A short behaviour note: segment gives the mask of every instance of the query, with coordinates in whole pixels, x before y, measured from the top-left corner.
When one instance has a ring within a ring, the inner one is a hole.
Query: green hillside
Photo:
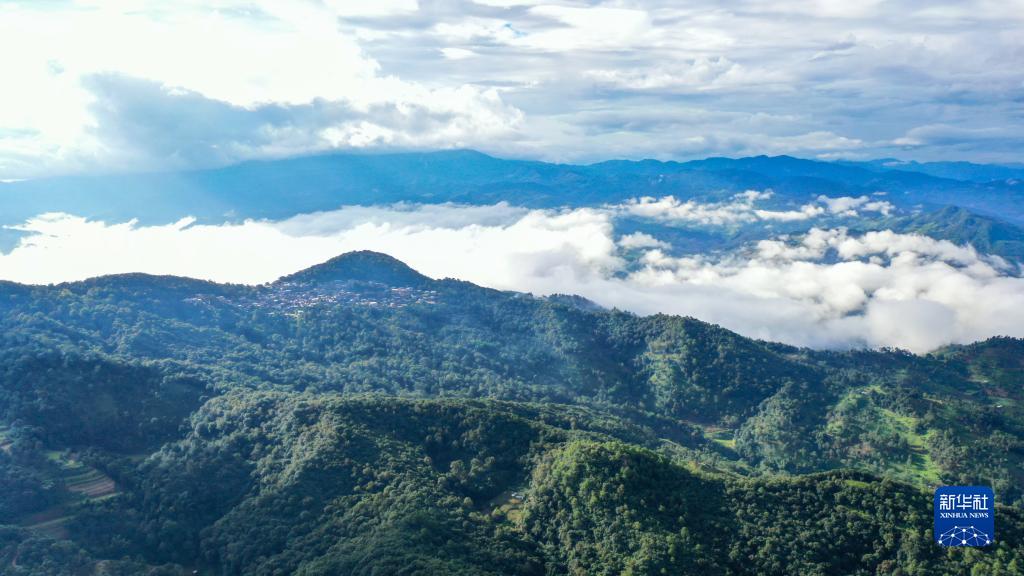
[[[581,409],[475,400],[422,400],[285,393],[233,392],[209,402],[191,418],[185,438],[167,445],[121,476],[126,493],[84,506],[66,526],[73,543],[62,545],[20,532],[8,534],[4,566],[17,554],[21,573],[38,573],[29,560],[73,548],[82,564],[131,551],[147,558],[144,568],[136,561],[104,562],[103,570],[199,571],[214,574],[822,574],[1015,574],[1024,562],[1024,516],[1018,508],[1000,506],[1000,543],[995,550],[946,552],[930,543],[930,495],[920,489],[865,473],[838,471],[791,478],[751,479],[692,466],[675,458],[643,429]]]
[[[0,284],[0,487],[0,573],[15,574],[398,574],[901,574],[1020,573],[1024,495],[1024,342],[1005,337],[919,356],[897,351],[821,352],[752,340],[695,319],[605,311],[575,298],[537,298],[424,277],[388,256],[366,252],[347,255],[267,286],[245,287],[135,274],[46,287]],[[997,550],[944,552],[930,542],[930,489],[939,484],[991,484],[1001,505]]]

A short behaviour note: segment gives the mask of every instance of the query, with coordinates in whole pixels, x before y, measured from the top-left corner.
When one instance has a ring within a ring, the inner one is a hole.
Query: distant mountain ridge
[[[904,161],[893,159],[880,159],[860,162],[846,162],[853,165],[869,167],[873,169],[918,172],[938,177],[964,181],[987,182],[1002,180],[1019,180],[1024,179],[1024,165],[1007,165],[979,164],[967,162],[926,162]]]
[[[529,207],[594,206],[641,196],[664,196],[716,200],[747,189],[772,189],[781,197],[803,202],[820,194],[857,196],[885,190],[896,205],[938,207],[954,205],[1024,224],[1024,181],[955,179],[938,175],[962,175],[972,171],[925,169],[931,165],[813,161],[789,157],[712,158],[686,162],[610,161],[587,165],[552,164],[536,161],[499,159],[470,150],[385,154],[336,154],[244,163],[219,169],[172,173],[75,176],[0,184],[0,223],[15,223],[45,212],[62,211],[92,218],[120,221],[137,218],[144,223],[166,223],[191,214],[206,222],[252,218],[284,218],[300,213],[328,210],[347,204],[384,204],[396,202],[490,204],[502,201]],[[972,165],[973,174],[1001,168]]]

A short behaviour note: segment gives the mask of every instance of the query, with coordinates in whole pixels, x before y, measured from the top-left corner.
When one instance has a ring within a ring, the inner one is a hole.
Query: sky
[[[563,2],[536,0],[210,0],[45,0],[0,2],[0,181],[70,173],[184,169],[333,150],[474,148],[500,156],[576,162],[623,158],[685,159],[717,155],[787,154],[823,159],[897,157],[903,159],[1019,163],[1024,125],[1024,0],[921,2],[896,0]]]

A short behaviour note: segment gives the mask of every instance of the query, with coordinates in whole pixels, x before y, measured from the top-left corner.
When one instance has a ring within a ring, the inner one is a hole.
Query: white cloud
[[[682,92],[702,92],[743,87],[763,86],[777,84],[784,89],[790,89],[785,84],[789,78],[777,71],[767,70],[752,70],[723,56],[699,56],[687,62],[675,62],[671,64],[659,64],[648,68],[638,69],[597,69],[586,71],[586,76],[601,84],[632,91],[664,90]]]
[[[647,157],[679,159],[712,155],[794,154],[828,159],[903,156],[925,159],[1019,160],[1023,124],[1017,112],[1024,70],[1016,65],[1024,43],[1018,31],[1022,19],[1015,3],[982,0],[928,7],[900,0],[851,6],[841,2],[664,2],[592,3],[537,0],[444,0],[422,5],[414,0],[353,1],[349,0],[57,0],[50,2],[0,2],[0,53],[18,55],[4,61],[4,89],[0,91],[0,179],[38,177],[62,172],[194,167],[210,156],[220,163],[274,154],[299,154],[340,146],[381,147],[477,147],[492,153],[568,161]],[[128,131],[149,137],[160,132],[163,110],[157,106],[123,121],[96,112],[131,97],[131,91],[98,93],[89,79],[115,75],[255,112],[272,109],[271,120],[249,140],[210,141],[207,136],[230,131],[230,120],[214,116],[188,120],[212,129],[187,131],[174,150],[218,147],[215,153],[143,157],[130,149],[155,150],[148,141],[124,142]],[[307,117],[303,109],[331,104],[360,118]],[[452,113],[458,129],[439,128]],[[434,118],[427,131],[419,123],[424,114]],[[408,108],[427,112],[401,116]],[[625,120],[607,123],[609,113]]]
[[[143,0],[131,2],[80,2],[57,8],[50,5],[0,4],[0,53],[20,55],[5,70],[4,90],[0,90],[0,177],[24,177],[78,170],[192,168],[206,156],[216,164],[269,155],[306,153],[338,147],[392,146],[446,148],[478,145],[497,136],[507,138],[521,120],[521,112],[503,102],[497,90],[464,83],[430,84],[406,81],[385,72],[338,23],[338,17],[380,17],[417,11],[416,1],[315,3],[297,0],[248,2],[227,0],[210,3],[187,1],[173,4]],[[213,153],[187,155],[154,153],[167,137],[158,129],[169,105],[187,122],[207,129],[175,132],[184,139],[169,146],[173,150],[217,148]],[[163,90],[160,98],[135,98],[135,87],[146,82]],[[307,110],[334,106],[350,117],[340,121],[328,114],[311,117]],[[243,111],[262,122],[246,120],[250,132],[240,134],[236,126]],[[125,114],[126,102],[139,114]],[[230,135],[234,137],[212,141],[210,137]],[[187,98],[187,108],[177,101]]]
[[[476,53],[471,50],[454,47],[441,48],[441,51],[445,58],[452,60],[462,60],[476,56]]]
[[[831,197],[820,195],[817,200],[823,203],[827,206],[829,213],[842,216],[857,216],[859,211],[878,212],[887,217],[895,208],[892,204],[886,201],[871,201],[869,197],[865,196],[855,197]]]
[[[25,52],[37,68],[41,62],[61,70],[61,75],[78,78],[97,73],[118,73],[196,92],[213,99],[245,107],[268,102],[303,104],[317,98],[334,99],[353,97],[375,99],[364,83],[375,81],[380,65],[365,56],[353,40],[339,33],[329,14],[304,2],[264,2],[255,4],[260,12],[250,16],[224,10],[208,10],[201,4],[182,3],[172,10],[159,10],[159,3],[137,2],[128,7],[118,3],[99,3],[63,10],[32,9],[31,5],[15,6],[6,13],[3,48]],[[221,2],[221,9],[246,7],[245,3]]]
[[[757,221],[798,221],[811,219],[824,213],[824,209],[813,204],[802,205],[797,210],[768,210],[755,208],[754,203],[772,198],[772,191],[756,191],[750,190],[734,196],[730,202],[714,203],[701,203],[691,199],[684,202],[671,195],[661,198],[645,197],[631,200],[616,208],[628,214],[672,224],[724,225],[739,224]]]
[[[492,287],[538,293],[578,293],[597,302],[645,314],[660,312],[695,316],[751,336],[809,346],[899,346],[922,352],[950,342],[967,342],[999,334],[1024,336],[1024,280],[1010,275],[1007,263],[945,241],[884,231],[854,236],[842,229],[813,229],[805,235],[762,241],[746,250],[714,259],[704,256],[672,257],[662,241],[637,232],[621,237],[615,232],[614,209],[532,210],[500,204],[492,206],[433,206],[347,207],[336,211],[303,215],[279,222],[251,221],[240,224],[200,225],[189,219],[162,226],[141,226],[136,223],[105,224],[58,213],[35,218],[18,228],[26,234],[15,249],[0,257],[0,278],[26,282],[45,283],[127,271],[183,275],[229,282],[263,283],[350,250],[371,249],[391,254],[433,277],[457,277]],[[629,263],[625,250],[641,250],[640,260]]]
[[[722,225],[755,220],[750,203],[738,202],[727,204],[705,204],[690,200],[684,202],[671,195],[658,199],[651,197],[643,197],[631,200],[622,207],[625,212],[632,215],[668,222],[680,223],[685,222],[710,225]]]
[[[761,220],[796,221],[805,220],[821,215],[824,211],[819,207],[811,204],[807,204],[802,206],[797,210],[774,211],[766,210],[754,210],[753,213]]]
[[[660,240],[648,234],[641,232],[636,232],[619,237],[618,245],[624,249],[653,248],[661,248],[666,249],[672,246],[668,243]]]
[[[659,34],[658,30],[652,29],[649,13],[645,10],[601,7],[576,7],[552,5],[548,4],[530,7],[529,14],[559,22],[561,26],[537,31],[517,36],[511,43],[534,49],[549,51],[598,50],[613,50],[633,47],[649,42],[652,36]]]
[[[531,6],[545,3],[546,0],[473,0],[474,3],[486,6],[508,8],[522,6]]]
[[[430,31],[445,42],[462,42],[466,43],[491,42],[506,44],[516,39],[520,34],[516,32],[508,22],[504,20],[489,18],[475,18],[469,17],[456,22],[441,22],[434,25]]]
[[[830,197],[823,195],[817,196],[817,202],[825,206],[812,203],[804,204],[795,209],[773,210],[757,208],[755,203],[770,199],[774,194],[770,191],[751,191],[736,194],[729,202],[703,203],[691,199],[684,202],[672,196],[659,198],[647,197],[633,199],[615,209],[630,215],[676,225],[689,224],[723,226],[756,222],[786,222],[805,221],[827,214],[844,217],[857,217],[862,212],[878,212],[887,216],[896,208],[891,203],[879,200],[873,201],[867,196],[853,197]]]
[[[374,0],[370,2],[359,0],[325,0],[325,4],[338,15],[342,17],[381,17],[407,14],[415,12],[420,8],[417,0]]]
[[[645,267],[629,277],[637,283],[663,287],[700,286],[722,290],[725,298],[736,298],[739,303],[754,297],[769,305],[799,306],[809,323],[794,334],[788,320],[778,331],[764,325],[748,328],[749,333],[805,344],[861,342],[873,346],[898,346],[921,352],[952,342],[967,342],[998,334],[1021,335],[1024,330],[1014,325],[1024,319],[1024,313],[1012,307],[1024,303],[1024,279],[1007,275],[1008,265],[999,258],[979,255],[974,249],[915,235],[898,234],[891,231],[871,232],[859,237],[849,236],[845,230],[813,230],[801,238],[760,241],[753,253],[711,261],[699,257],[671,258],[653,250],[643,260]],[[722,324],[737,326],[745,321],[723,315]]]

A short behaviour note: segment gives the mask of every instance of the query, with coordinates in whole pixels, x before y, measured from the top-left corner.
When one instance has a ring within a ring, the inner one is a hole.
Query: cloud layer
[[[1013,276],[1006,262],[945,241],[884,231],[855,236],[842,229],[814,229],[803,235],[765,240],[721,257],[673,256],[668,244],[646,233],[619,234],[615,228],[620,209],[528,210],[503,203],[491,206],[432,205],[428,206],[346,207],[336,211],[302,215],[278,222],[250,221],[239,224],[199,225],[190,219],[163,226],[140,226],[134,222],[110,224],[63,214],[43,215],[17,227],[26,234],[15,249],[0,257],[0,278],[24,282],[48,283],[130,271],[191,276],[225,282],[263,283],[350,250],[371,249],[391,254],[432,277],[456,277],[492,287],[544,294],[578,293],[604,305],[646,314],[661,312],[693,316],[756,337],[818,347],[895,346],[921,352],[952,342],[967,342],[998,334],[1024,336],[1024,279]]]
[[[340,30],[341,19],[389,18],[417,10],[416,2],[311,2],[303,0],[183,2],[81,0],[40,4],[0,4],[0,52],[18,55],[5,70],[4,90],[0,92],[0,178],[35,177],[64,172],[175,169],[221,165],[246,159],[285,156],[339,148],[396,147],[448,148],[477,146],[489,139],[506,138],[521,120],[522,112],[504,103],[496,88],[464,82],[432,84],[406,81],[387,73],[361,47],[356,34]]]
[[[334,149],[475,147],[495,154],[578,161],[625,157],[686,158],[711,155],[790,154],[809,156],[1019,161],[1024,123],[1019,107],[1024,94],[1023,6],[1019,0],[923,3],[895,0],[861,2],[732,0],[725,2],[506,0],[378,0],[231,0],[159,2],[155,0],[56,0],[47,2],[0,2],[0,53],[18,55],[5,61],[0,99],[0,179],[36,177],[66,172],[183,168]]]
[[[773,192],[749,190],[733,196],[728,202],[704,203],[693,200],[682,201],[670,195],[661,198],[645,197],[630,200],[626,204],[612,207],[623,213],[636,217],[650,219],[672,225],[696,225],[717,226],[743,224],[753,222],[788,222],[812,220],[827,213],[839,217],[856,217],[865,212],[875,212],[888,216],[895,208],[890,202],[878,200],[872,201],[866,196],[854,197],[833,197],[819,195],[816,202],[804,204],[794,209],[774,210],[757,207],[758,203],[772,198]]]

